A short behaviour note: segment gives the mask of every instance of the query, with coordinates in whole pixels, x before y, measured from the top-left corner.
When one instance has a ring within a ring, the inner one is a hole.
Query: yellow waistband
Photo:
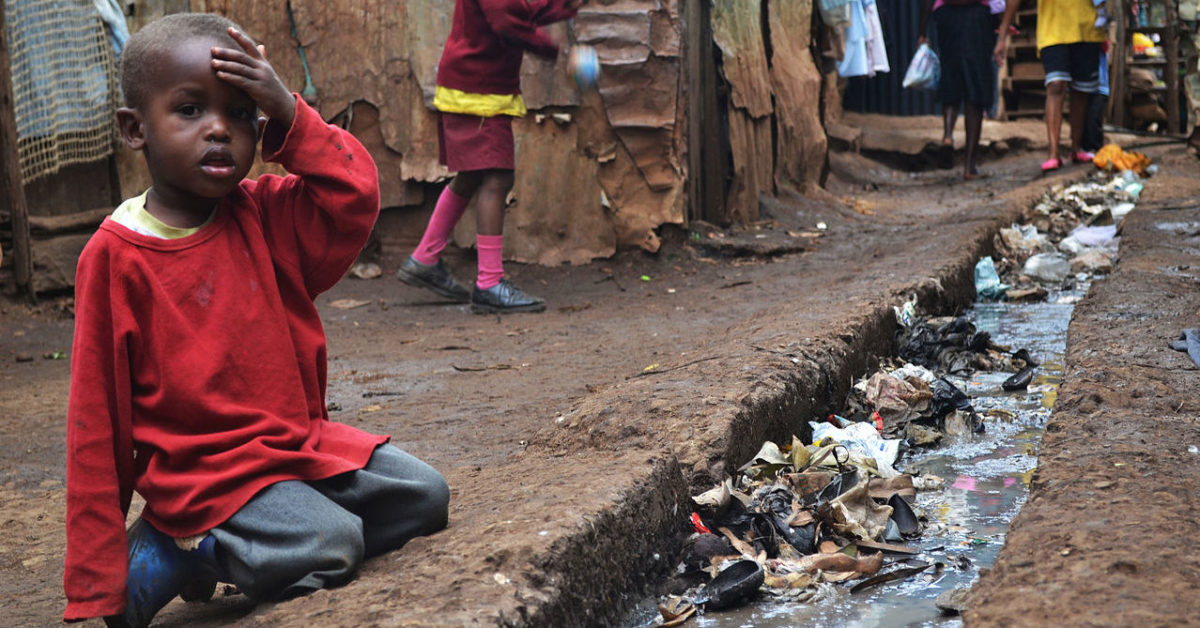
[[[499,115],[507,115],[517,117],[525,116],[527,110],[525,104],[520,94],[475,94],[441,86],[436,86],[433,103],[436,109],[443,112],[474,115],[482,117],[491,117]]]

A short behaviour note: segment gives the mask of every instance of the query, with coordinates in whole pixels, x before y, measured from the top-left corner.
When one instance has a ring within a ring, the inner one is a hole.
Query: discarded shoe
[[[717,610],[730,608],[745,602],[755,595],[763,583],[765,576],[762,566],[754,560],[739,560],[722,571],[712,580],[705,584],[694,602],[708,610]]]
[[[189,585],[193,587],[188,593],[194,594],[208,585],[196,587],[190,583],[212,581],[215,589],[216,578],[215,537],[207,536],[197,549],[189,551],[180,549],[173,538],[157,530],[140,517],[127,532],[129,551],[129,564],[127,580],[127,606],[123,615],[104,619],[109,626],[128,626],[136,628],[148,626],[156,613]]]
[[[457,302],[468,302],[471,296],[469,292],[453,278],[443,261],[439,259],[437,263],[431,265],[422,263],[409,256],[402,264],[396,273],[397,278],[410,285],[427,289],[439,295]]]
[[[546,307],[543,299],[526,294],[506,279],[502,279],[499,283],[485,290],[475,286],[470,296],[471,310],[476,313],[518,312],[542,312]]]
[[[1026,348],[1021,348],[1012,353],[1012,358],[1014,361],[1018,360],[1022,360],[1026,366],[1036,367],[1040,365],[1030,354]]]
[[[1022,390],[1028,387],[1031,382],[1035,367],[1031,366],[1027,366],[1015,374],[1005,380],[1001,385],[1002,389],[1006,391],[1013,391]]]
[[[907,501],[896,492],[887,500],[887,505],[892,507],[891,521],[895,522],[899,532],[904,538],[911,538],[921,533],[921,525],[919,519]]]
[[[1045,161],[1041,164],[1041,172],[1044,174],[1060,169],[1062,166],[1062,160],[1056,157],[1057,158],[1052,158]]]

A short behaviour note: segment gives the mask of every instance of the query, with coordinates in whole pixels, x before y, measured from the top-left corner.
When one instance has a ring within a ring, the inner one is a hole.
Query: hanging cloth
[[[877,7],[876,0],[864,0],[863,5],[867,29],[867,39],[866,43],[868,62],[868,76],[873,76],[877,73],[890,73],[890,67],[881,24]]]
[[[861,0],[852,0],[849,4],[851,20],[845,29],[845,50],[843,59],[839,62],[837,68],[840,76],[845,77],[867,76],[870,72],[870,64],[867,54],[867,28],[863,5]]]

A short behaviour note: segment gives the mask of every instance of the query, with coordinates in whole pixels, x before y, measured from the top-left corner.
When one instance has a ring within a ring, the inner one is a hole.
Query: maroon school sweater
[[[520,94],[520,70],[523,53],[527,50],[540,56],[554,58],[560,49],[537,27],[575,17],[576,11],[566,8],[566,0],[455,0],[453,23],[437,71],[437,85],[474,94]]]
[[[281,163],[292,175],[247,180],[220,202],[213,220],[196,233],[179,239],[151,238],[106,219],[84,249],[79,262],[67,436],[67,544],[64,584],[67,600],[66,621],[120,613],[126,602],[127,548],[124,522],[134,489],[147,500],[143,517],[161,531],[176,537],[200,534],[225,521],[263,487],[286,479],[314,480],[362,468],[377,445],[388,440],[329,420],[325,407],[326,341],[314,298],[337,282],[365,244],[379,211],[378,175],[372,158],[351,134],[327,124],[299,98],[292,128],[269,124],[263,143],[264,158]]]

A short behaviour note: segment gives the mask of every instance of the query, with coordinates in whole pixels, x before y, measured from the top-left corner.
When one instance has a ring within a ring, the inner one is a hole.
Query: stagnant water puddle
[[[933,602],[942,592],[969,587],[978,577],[980,568],[990,568],[1004,542],[1009,524],[1027,498],[1029,480],[1036,463],[1036,452],[1061,380],[1067,330],[1074,304],[1086,290],[1085,285],[1075,291],[1054,293],[1043,303],[977,303],[969,315],[977,330],[989,332],[996,343],[1028,350],[1040,364],[1032,384],[1025,391],[1005,392],[1000,385],[1012,372],[977,372],[968,379],[948,377],[968,393],[976,410],[987,419],[984,434],[963,436],[951,444],[911,452],[895,465],[902,472],[938,475],[947,481],[944,490],[918,492],[915,507],[929,519],[922,535],[906,544],[921,549],[920,561],[942,563],[940,571],[929,570],[911,579],[884,584],[853,595],[847,585],[821,584],[819,598],[806,603],[762,597],[742,608],[694,616],[686,625],[702,628],[762,627],[771,628],[820,625],[857,626],[960,625],[960,618],[943,615]],[[653,626],[656,613],[647,609],[647,614],[630,622],[635,626]]]

